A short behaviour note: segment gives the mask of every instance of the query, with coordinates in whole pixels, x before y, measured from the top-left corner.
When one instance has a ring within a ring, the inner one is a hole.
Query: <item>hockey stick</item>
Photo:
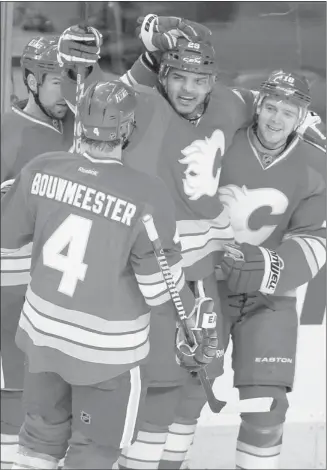
[[[76,96],[75,116],[74,129],[74,140],[73,147],[75,153],[80,154],[81,152],[81,126],[79,113],[78,104],[82,95],[84,91],[85,67],[85,65],[77,65],[77,73]],[[88,2],[85,2],[84,15],[84,20],[80,27],[84,27],[86,25],[88,17]]]
[[[162,247],[161,242],[152,217],[151,215],[147,214],[141,219],[145,227],[148,237],[152,244],[157,261],[173,302],[181,325],[183,329],[188,342],[191,347],[195,345],[186,322],[187,316],[177,289],[168,263]],[[210,409],[215,413],[219,413],[226,404],[226,402],[218,400],[215,396],[210,382],[204,367],[198,373],[200,380],[205,392]]]

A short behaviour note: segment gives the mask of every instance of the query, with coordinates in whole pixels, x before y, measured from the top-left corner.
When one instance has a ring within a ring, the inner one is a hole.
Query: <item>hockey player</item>
[[[211,175],[219,176],[208,164],[213,151],[219,158],[223,152],[214,150],[214,139],[210,139],[211,134],[217,136],[216,130],[221,130],[225,138],[223,151],[227,149],[236,130],[251,120],[255,93],[242,90],[231,90],[218,83],[214,87],[216,68],[214,62],[214,52],[210,45],[198,41],[198,37],[192,42],[185,39],[175,41],[173,50],[168,50],[166,34],[156,34],[152,21],[161,21],[162,17],[153,16],[148,29],[144,20],[143,32],[152,31],[153,35],[148,34],[142,42],[167,49],[161,60],[158,90],[152,92],[151,106],[144,96],[137,109],[138,123],[136,131],[140,136],[146,131],[146,135],[153,139],[153,146],[159,146],[158,130],[162,128],[162,122],[167,114],[172,124],[167,131],[167,138],[161,141],[164,157],[159,169],[160,175],[172,190],[176,205],[182,208],[183,212],[178,213],[178,224],[182,243],[183,257],[187,267],[186,274],[188,280],[197,280],[204,276],[202,269],[204,257],[198,263],[196,253],[221,249],[222,241],[227,234],[217,230],[213,224],[203,219],[208,217],[208,209],[212,200],[202,196],[201,191],[214,187]],[[140,434],[140,441],[135,442],[131,451],[124,451],[125,458],[120,459],[121,465],[130,468],[141,466],[154,468],[158,465],[167,434],[165,428],[170,418],[168,410],[173,408],[174,400],[170,394],[180,394],[177,385],[185,380],[196,395],[202,392],[196,381],[183,376],[166,354],[158,357],[153,356],[148,369],[152,384],[148,391],[147,400],[149,413],[146,414],[146,423]],[[179,466],[193,437],[195,422],[192,417],[191,424],[187,421],[172,426],[172,431],[176,430],[179,436],[178,452],[166,452],[165,461],[174,456],[173,469]],[[151,84],[144,79],[144,70],[153,78],[149,54],[145,53],[142,57],[122,79],[137,87],[136,82]],[[152,161],[147,161],[146,154],[142,152],[143,158],[132,157],[131,164],[142,171],[158,171],[158,166]],[[150,333],[155,337],[155,331],[160,331],[156,338],[156,343],[162,344],[162,351],[172,349],[166,342],[162,323],[157,330],[155,323]],[[219,359],[212,374],[218,376],[222,371],[223,346],[221,341],[218,355]],[[65,98],[74,97],[74,81],[69,84],[67,80],[63,83]],[[185,122],[191,130],[188,147],[184,147],[181,130],[186,129]],[[184,178],[180,165],[173,166],[174,170],[169,169],[170,158],[174,161],[185,162],[187,166]],[[66,41],[66,56],[72,56],[69,50],[77,50]],[[194,219],[185,223],[185,204],[188,208],[187,219]],[[182,120],[177,118],[175,110],[182,116]],[[194,141],[196,133],[203,137]],[[218,158],[214,158],[214,164],[219,165]],[[185,202],[185,193],[190,196]],[[200,201],[202,205],[197,204],[191,201]],[[210,287],[206,278],[206,289]],[[182,178],[183,185],[177,186]],[[203,98],[198,101],[199,93]],[[157,111],[153,118],[153,109]],[[69,86],[73,87],[69,94]],[[178,26],[185,31],[185,27]]]
[[[117,459],[121,447],[132,441],[142,390],[142,366],[149,352],[150,307],[155,315],[160,305],[167,305],[165,313],[175,317],[174,309],[163,277],[141,219],[147,213],[152,214],[178,290],[188,315],[187,322],[190,328],[195,328],[196,349],[190,351],[181,330],[176,352],[182,363],[185,353],[188,367],[200,368],[212,360],[217,346],[216,328],[201,328],[208,302],[197,302],[186,283],[181,261],[180,244],[177,236],[174,205],[163,183],[159,180],[124,166],[122,148],[126,146],[133,130],[136,98],[133,90],[118,81],[92,84],[78,103],[81,123],[83,156],[65,152],[50,152],[37,157],[24,167],[9,191],[2,199],[2,252],[10,256],[27,243],[33,242],[31,277],[16,336],[17,345],[27,356],[24,386],[24,403],[25,419],[19,435],[19,450],[12,468],[57,468],[58,460],[64,456],[69,441],[64,468],[110,468]]]
[[[32,158],[48,150],[68,150],[72,142],[72,132],[68,129],[64,134],[64,124],[67,119],[68,107],[61,93],[61,71],[57,59],[57,46],[59,37],[54,36],[48,38],[40,37],[33,38],[24,49],[21,58],[21,67],[23,75],[23,79],[28,91],[28,100],[21,101],[11,106],[11,111],[5,114],[2,120],[1,182],[14,178],[25,164]]]
[[[62,96],[60,87],[61,71],[57,61],[57,49],[58,37],[35,37],[24,48],[21,60],[23,79],[28,91],[28,100],[12,104],[10,112],[3,114],[1,125],[1,193],[6,192],[24,165],[37,155],[52,150],[68,150],[72,143],[73,135],[72,126],[69,121],[73,121],[73,117]],[[17,435],[23,419],[21,404],[21,397],[23,385],[23,370],[24,356],[15,344],[14,339],[20,313],[23,304],[29,276],[31,246],[26,246],[19,252],[1,262],[1,310],[2,314],[1,337],[2,376],[4,380],[1,385],[1,467],[11,466],[12,456],[16,447]]]
[[[225,244],[226,253],[217,271],[218,283],[227,337],[223,341],[227,348],[229,334],[233,341],[233,354],[234,386],[238,388],[240,399],[270,397],[274,399],[270,411],[265,413],[243,413],[237,442],[236,459],[236,468],[269,469],[278,468],[283,435],[283,425],[288,407],[287,393],[292,390],[294,380],[298,321],[295,289],[314,278],[326,263],[325,221],[326,209],[324,178],[316,170],[325,160],[325,155],[313,146],[303,141],[296,131],[305,118],[310,101],[309,87],[305,79],[295,74],[280,70],[271,74],[260,88],[253,125],[237,133],[232,145],[226,154],[221,172],[219,194],[221,200],[228,209],[237,244]],[[176,423],[190,421],[190,411],[193,407],[194,424],[200,415],[201,407],[190,396],[185,398],[176,411],[178,417]],[[186,407],[187,400],[191,406]]]

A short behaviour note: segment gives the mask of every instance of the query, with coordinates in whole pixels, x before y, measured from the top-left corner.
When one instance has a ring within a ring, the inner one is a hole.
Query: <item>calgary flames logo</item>
[[[188,146],[180,151],[185,157],[179,160],[180,163],[188,166],[184,172],[183,185],[185,194],[192,200],[197,200],[204,195],[213,196],[217,193],[221,169],[219,160],[219,167],[214,175],[217,166],[216,158],[221,159],[225,151],[225,140],[224,133],[220,130],[215,130],[210,138],[205,137],[205,140],[195,140]],[[219,149],[220,155],[216,156]]]
[[[228,211],[230,218],[231,225],[235,235],[235,240],[240,243],[246,242],[255,245],[259,245],[265,241],[273,232],[277,225],[270,224],[261,226],[261,228],[253,229],[249,228],[249,219],[258,209],[267,207],[268,211],[263,221],[275,222],[274,216],[279,216],[285,213],[289,202],[285,194],[274,188],[268,188],[248,189],[245,185],[241,188],[235,185],[228,185],[219,188],[218,193],[221,201]]]

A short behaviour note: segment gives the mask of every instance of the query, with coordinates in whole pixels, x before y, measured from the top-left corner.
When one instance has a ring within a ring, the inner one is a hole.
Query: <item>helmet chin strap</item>
[[[46,116],[52,119],[61,120],[55,116],[51,113],[51,111],[44,107],[39,98],[39,85],[37,85],[37,92],[30,90],[32,93],[36,104]]]
[[[285,139],[285,140],[280,146],[271,148],[264,144],[260,138],[257,131],[258,126],[257,125],[253,127],[254,134],[261,145],[264,148],[271,151],[275,151],[283,149],[286,146],[287,142],[288,139]]]

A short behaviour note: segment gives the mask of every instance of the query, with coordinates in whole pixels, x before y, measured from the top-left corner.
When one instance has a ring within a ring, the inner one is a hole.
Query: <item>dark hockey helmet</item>
[[[61,70],[57,58],[57,47],[59,39],[59,36],[43,37],[39,36],[32,39],[26,46],[23,51],[20,62],[23,73],[24,84],[27,85],[27,71],[32,73],[35,77],[39,85],[42,84],[43,76],[47,73],[56,73],[60,74]]]
[[[134,90],[119,80],[115,80],[108,82],[96,82],[89,86],[81,98],[78,107],[81,125],[83,133],[89,139],[107,142],[114,141],[118,139],[125,143],[132,133],[134,128],[136,102],[136,94]]]
[[[215,51],[211,44],[204,42],[191,42],[184,38],[179,38],[175,48],[164,52],[164,53],[161,59],[159,73],[159,78],[164,78],[167,74],[170,67],[195,73],[199,73],[211,75],[215,75],[217,72],[217,68],[215,62]]]
[[[301,123],[307,114],[307,110],[311,102],[310,89],[309,84],[306,78],[293,72],[288,73],[282,70],[278,70],[271,73],[266,81],[261,84],[257,104],[257,113],[259,113],[263,99],[268,96],[276,96],[299,107],[300,111],[299,123]]]

